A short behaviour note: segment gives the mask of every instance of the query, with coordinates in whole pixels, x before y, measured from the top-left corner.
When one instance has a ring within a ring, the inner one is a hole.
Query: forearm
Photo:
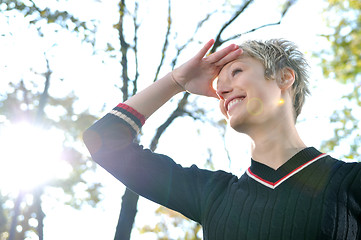
[[[141,91],[124,102],[124,104],[128,105],[136,110],[146,118],[148,118],[158,109],[175,95],[184,90],[172,80],[171,73],[168,73],[167,75],[153,83],[153,84]]]

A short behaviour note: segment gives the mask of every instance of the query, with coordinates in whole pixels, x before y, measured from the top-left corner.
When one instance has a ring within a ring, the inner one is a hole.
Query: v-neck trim
[[[252,159],[251,160],[251,165],[246,172],[249,177],[269,188],[274,189],[277,187],[289,178],[296,174],[311,164],[322,158],[326,156],[327,154],[322,153],[313,147],[309,147],[302,150],[296,154],[291,158],[284,164],[276,170],[273,169],[264,164],[258,162]]]

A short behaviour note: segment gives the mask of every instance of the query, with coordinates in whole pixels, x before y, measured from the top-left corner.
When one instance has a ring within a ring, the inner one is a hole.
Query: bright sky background
[[[52,49],[48,52],[51,59],[50,66],[56,69],[50,91],[51,95],[60,96],[73,90],[79,98],[78,109],[88,107],[100,116],[105,114],[99,110],[106,104],[106,112],[121,100],[120,92],[114,86],[120,75],[114,60],[106,60],[105,65],[101,62],[105,57],[101,55],[92,56],[89,47],[82,45],[72,36],[62,36],[61,42],[62,52],[52,48],[49,42],[42,42],[19,20],[13,20],[13,26],[17,26],[16,36],[1,40],[0,51],[4,57],[0,57],[0,67],[8,63],[7,76],[0,72],[0,79],[18,80],[27,77],[29,62],[44,58],[41,55],[44,48]],[[312,95],[307,101],[297,126],[306,145],[319,147],[322,141],[331,137],[333,133],[330,129],[329,118],[334,108],[342,105],[340,98],[347,88],[332,81],[324,80],[316,59],[311,58],[312,53],[328,46],[326,41],[317,35],[328,32],[321,13],[325,4],[320,0],[301,0],[290,9],[280,26],[266,28],[234,41],[234,43],[248,39],[286,38],[295,42],[306,54],[311,64],[311,87]],[[44,234],[45,240],[113,239],[118,217],[124,186],[100,168],[97,177],[106,186],[103,190],[104,199],[96,209],[86,206],[80,211],[59,204],[53,199],[45,197],[43,207],[46,214]],[[195,162],[195,159],[204,159],[198,162],[200,168],[208,156],[206,151],[197,151],[207,146],[213,149],[223,148],[223,143],[219,137],[219,131],[201,123],[186,118],[175,122],[162,137],[157,152],[168,154],[183,165],[188,166]],[[155,34],[154,29],[162,29],[166,16],[167,1],[158,1],[159,5],[151,1],[142,2],[143,30],[143,40],[150,43],[146,47],[148,58],[139,59],[143,67],[140,87],[144,89],[153,79],[155,66],[158,62],[159,53],[165,32]],[[238,135],[231,129],[227,129],[226,141],[232,161],[230,166],[224,151],[214,152],[215,168],[234,172],[237,175],[241,175],[249,164],[250,157],[248,139]],[[113,1],[103,1],[101,9],[97,4],[89,5],[86,0],[69,1],[69,7],[80,13],[85,17],[99,16],[102,20],[102,27],[97,31],[105,37],[99,40],[99,46],[109,38],[117,38],[111,27],[117,20],[117,11]],[[231,27],[228,34],[235,34],[266,23],[278,21],[278,11],[274,7],[280,1],[274,0],[256,0],[237,25]],[[196,1],[185,0],[183,1],[173,1],[174,11],[175,26],[187,26],[195,23],[192,17],[207,9]],[[139,203],[139,213],[136,219],[136,227],[158,222],[153,212],[157,206],[142,198]],[[144,128],[144,137],[141,142],[147,146],[155,128],[170,110],[173,105],[169,103],[149,120]],[[205,106],[214,106],[209,115],[216,120],[222,119],[216,99],[198,99],[199,103]],[[209,34],[212,29],[206,29],[202,34],[202,39],[197,39],[203,42],[215,36]],[[133,239],[154,239],[149,235],[139,235],[134,231]],[[178,40],[194,30],[183,27],[184,35],[179,35]],[[195,45],[189,49],[188,57],[200,47]],[[185,148],[189,152],[194,153],[192,159],[181,150]],[[7,81],[0,81],[0,89],[6,89]],[[199,127],[204,137],[200,138],[196,132]],[[54,80],[58,78],[64,78],[64,82]],[[216,6],[221,1],[211,1]],[[51,38],[57,38],[57,35],[47,35]],[[6,25],[1,23],[5,19],[0,19],[0,26]],[[44,62],[39,62],[39,66],[44,66]],[[163,75],[170,69],[164,69]],[[4,131],[0,142],[4,140]],[[86,5],[86,9],[78,11]]]

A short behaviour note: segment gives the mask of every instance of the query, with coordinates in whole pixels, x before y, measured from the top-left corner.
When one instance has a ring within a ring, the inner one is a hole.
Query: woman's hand
[[[185,90],[191,93],[212,97],[218,98],[215,90],[212,85],[213,81],[218,75],[223,66],[232,61],[236,59],[242,54],[242,50],[237,45],[233,44],[206,57],[204,57],[214,43],[213,39],[208,42],[205,45],[195,56],[185,63],[179,67],[173,70],[172,75],[173,80]]]

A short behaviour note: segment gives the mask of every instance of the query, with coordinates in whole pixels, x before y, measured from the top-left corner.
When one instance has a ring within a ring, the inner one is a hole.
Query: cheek
[[[228,116],[224,106],[225,101],[224,100],[220,100],[219,103],[219,107],[223,115],[227,118],[228,118]]]
[[[257,116],[263,113],[264,107],[264,101],[262,99],[255,97],[251,98],[249,98],[246,105],[247,109],[247,111],[250,115]]]
[[[261,114],[265,111],[269,111],[269,110],[273,111],[274,107],[278,106],[279,104],[280,96],[281,92],[279,88],[274,84],[270,82],[269,82],[264,85],[253,86],[255,87],[249,92],[249,98],[247,104],[247,109],[250,114],[256,116]],[[272,80],[263,80],[266,81],[274,81]]]
[[[278,86],[275,80],[270,80],[262,79],[263,82],[264,80],[263,84],[257,84],[253,90],[260,97],[265,99],[266,100],[270,100],[276,98],[280,96],[281,90]]]
[[[270,88],[269,91],[264,91],[262,99],[264,111],[271,113],[272,112],[277,112],[277,110],[279,106],[279,102],[281,98],[281,91],[278,90],[280,89],[274,88]]]

